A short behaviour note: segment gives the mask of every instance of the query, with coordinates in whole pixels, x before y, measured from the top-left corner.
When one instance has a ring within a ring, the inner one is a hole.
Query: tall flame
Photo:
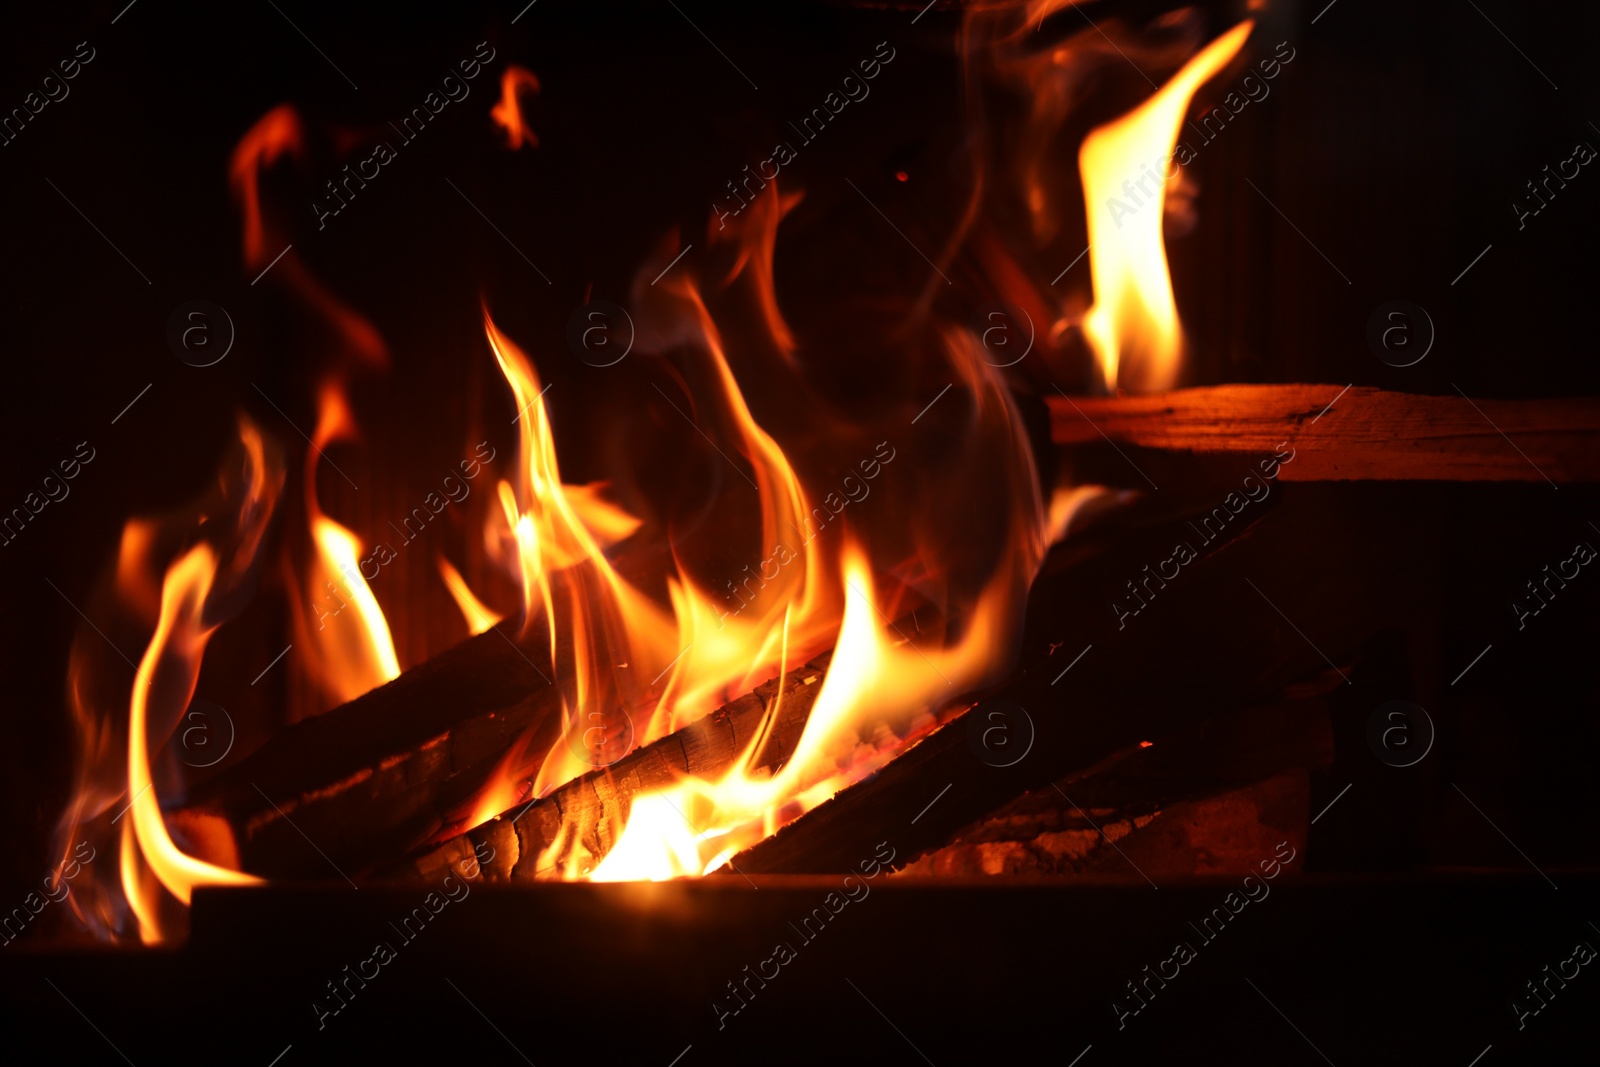
[[[122,588],[152,560],[156,539],[193,538],[196,529],[208,538],[186,548],[168,568],[161,582],[155,627],[136,670],[129,693],[124,795],[131,798],[107,828],[120,833],[118,879],[143,941],[156,942],[168,933],[163,917],[163,891],[187,905],[196,886],[253,884],[261,880],[213,860],[237,860],[230,836],[204,840],[208,827],[190,826],[191,844],[203,845],[211,860],[193,854],[175,840],[163,815],[153,756],[163,750],[194,695],[207,642],[219,626],[245,602],[240,593],[254,585],[262,542],[281,487],[282,471],[253,422],[240,419],[238,467],[225,465],[219,481],[221,504],[208,503],[174,521],[130,520],[125,529],[116,580]],[[75,801],[68,840],[76,836],[83,821],[106,810]],[[114,921],[111,910],[101,907],[98,918],[109,925]],[[118,829],[114,824],[125,812],[129,820]]]
[[[567,739],[590,725],[592,709],[636,716],[637,744],[663,736],[833,644],[832,663],[795,749],[776,774],[756,764],[782,705],[767,708],[765,724],[733,767],[716,780],[687,779],[668,789],[635,798],[623,824],[606,836],[617,843],[593,871],[583,830],[566,826],[540,857],[539,866],[566,877],[655,878],[702,874],[884,763],[951,711],[957,697],[1003,666],[1017,634],[1027,590],[1044,552],[1048,526],[1029,447],[999,374],[981,358],[983,347],[965,330],[946,335],[951,365],[973,408],[967,429],[982,446],[960,456],[999,499],[995,556],[980,579],[955,571],[955,548],[976,543],[902,514],[916,548],[911,556],[876,559],[849,526],[830,543],[809,536],[796,550],[747,576],[737,614],[722,609],[680,562],[666,584],[671,613],[621,576],[574,511],[561,481],[543,393],[528,357],[486,317],[488,342],[513,392],[522,434],[516,484],[500,486],[505,524],[513,533],[527,619],[543,617],[565,705]],[[760,505],[762,545],[787,543],[838,518],[838,507],[814,506],[782,445],[756,420],[730,364],[723,336],[695,270],[685,269],[653,285],[640,312],[683,360],[684,406],[671,402],[731,462],[742,456]],[[734,268],[722,276],[716,301],[734,303],[744,328],[738,344],[771,375],[791,372],[794,342],[778,309],[771,270],[775,231],[789,205],[773,188],[731,236]],[[593,768],[576,744],[557,743],[530,788],[538,796]],[[515,753],[494,789],[479,799],[473,822],[508,808],[527,794],[510,780]],[[933,604],[943,624],[922,624],[915,644],[892,623],[907,598]],[[945,501],[942,482],[919,496],[919,508],[971,505],[970,499]]]
[[[1235,56],[1254,27],[1248,19],[1213,41],[1147,101],[1119,119],[1093,130],[1083,142],[1079,160],[1086,204],[1094,302],[1084,321],[1084,331],[1098,358],[1107,388],[1114,390],[1121,384],[1155,392],[1172,387],[1178,375],[1182,340],[1163,238],[1164,192],[1178,180],[1177,168],[1168,166],[1183,118],[1196,91]]]
[[[130,705],[128,760],[128,787],[132,797],[133,834],[141,855],[164,887],[186,905],[196,885],[240,885],[260,883],[260,879],[194,858],[179,850],[166,829],[151,775],[148,736],[151,696],[159,680],[164,694],[177,693],[184,707],[193,696],[205,647],[216,626],[206,624],[202,616],[217,568],[216,556],[206,544],[196,545],[169,569],[163,585],[160,619],[135,676]]]
[[[514,573],[523,583],[525,630],[537,617],[545,619],[570,739],[587,729],[595,712],[633,724],[633,740],[641,744],[667,734],[753,686],[778,669],[780,648],[791,620],[798,645],[814,647],[830,633],[838,618],[825,607],[818,550],[805,546],[775,574],[745,578],[755,602],[734,618],[681,570],[666,581],[669,605],[660,604],[619,574],[603,551],[610,537],[631,532],[638,520],[622,525],[615,510],[600,507],[592,490],[562,485],[544,394],[530,360],[485,314],[485,327],[490,347],[510,386],[519,412],[520,437],[517,484],[501,483],[499,497],[516,552]],[[807,505],[799,480],[779,446],[753,419],[723,354],[719,335],[693,281],[662,283],[673,310],[700,345],[709,382],[709,414],[731,426],[737,449],[749,461],[761,506],[763,543],[772,544],[807,521]],[[550,749],[531,787],[539,795],[593,768],[576,744],[562,743]],[[496,813],[495,803],[514,797],[515,752],[494,787],[496,801],[480,801],[474,820]],[[767,322],[779,321],[769,291]],[[770,244],[756,255],[770,257]],[[770,258],[764,282],[770,288]]]

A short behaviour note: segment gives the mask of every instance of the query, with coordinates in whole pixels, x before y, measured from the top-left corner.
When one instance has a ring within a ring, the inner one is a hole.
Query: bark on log
[[[1600,482],[1600,398],[1588,397],[1525,401],[1478,399],[1456,394],[1424,396],[1334,385],[1287,385],[1229,385],[1142,396],[1080,398],[1048,395],[1054,443],[1062,446],[1104,448],[1108,440],[1124,450],[1134,464],[1146,465],[1140,450],[1218,456],[1263,456],[1288,441],[1297,456],[1280,474],[1285,481],[1422,480]],[[1145,482],[1123,464],[1106,466],[1126,480],[1119,483],[1143,488]]]

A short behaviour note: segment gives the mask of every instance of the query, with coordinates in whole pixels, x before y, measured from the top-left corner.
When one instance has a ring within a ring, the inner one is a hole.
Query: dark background
[[[347,525],[402,515],[485,436],[510,456],[512,407],[482,341],[480,299],[528,350],[553,386],[556,426],[571,481],[603,476],[610,456],[680,441],[644,377],[600,376],[565,349],[565,322],[588,295],[623,300],[636,273],[665,265],[661,241],[674,227],[699,250],[722,183],[769,154],[774,129],[810,108],[883,39],[898,58],[782,176],[807,196],[785,227],[796,254],[778,254],[779,297],[839,410],[934,392],[918,363],[851,334],[830,309],[861,297],[910,303],[930,276],[921,259],[845,181],[850,180],[930,255],[954,227],[969,176],[954,13],[817,4],[586,4],[541,0],[510,25],[522,5],[187,5],[140,3],[66,4],[8,14],[0,43],[0,107],[13,107],[83,40],[97,55],[0,155],[0,247],[4,247],[4,448],[0,452],[0,508],[11,509],[84,439],[97,459],[0,554],[4,857],[0,886],[14,896],[51,866],[47,843],[69,790],[73,737],[64,705],[66,653],[127,517],[183,506],[204,488],[243,408],[296,456],[315,420],[310,385],[328,354],[286,325],[291,297],[243,265],[226,164],[237,140],[271,106],[293,102],[312,134],[310,159],[269,194],[307,266],[378,327],[393,354],[390,371],[357,378],[352,393],[366,441],[330,453],[363,491],[356,496],[324,470],[323,504]],[[1192,349],[1190,381],[1311,381],[1474,396],[1535,397],[1594,393],[1600,373],[1589,353],[1597,195],[1587,168],[1520,232],[1510,204],[1580,140],[1596,145],[1592,46],[1600,16],[1588,5],[1337,3],[1275,4],[1237,63],[1197,99],[1206,104],[1281,39],[1297,49],[1265,102],[1250,105],[1190,169],[1199,186],[1197,227],[1170,245],[1175,288]],[[1445,553],[1499,582],[1501,600],[1439,606],[1462,632],[1504,625],[1522,583],[1583,535],[1586,498],[1563,489],[1556,504],[1530,490],[1480,500],[1452,495]],[[1534,703],[1565,724],[1594,703],[1592,595],[1539,622],[1549,636],[1481,666],[1479,702],[1501,720]],[[483,39],[500,53],[484,75],[321,232],[307,202],[338,168],[332,140],[398,120]],[[201,689],[245,722],[270,723],[287,683],[244,684],[284,643],[271,600],[217,640]],[[385,572],[378,599],[414,606],[394,623],[402,664],[413,664],[464,633],[432,565],[432,545]],[[1375,359],[1363,336],[1374,308],[1396,298],[1425,306],[1439,337],[1421,365],[1396,370]],[[238,330],[232,353],[210,369],[183,365],[164,339],[172,310],[196,297],[224,305]],[[487,117],[507,62],[536,71],[543,90],[526,110],[541,146],[508,154]],[[1148,90],[1138,71],[1111,66],[1078,120],[1093,126]],[[1039,290],[1083,248],[1082,219],[1048,247],[1029,251]],[[1160,6],[1092,4],[1083,10],[1110,33],[1158,14]],[[432,536],[461,563],[479,515],[462,512]],[[1041,36],[1060,40],[1085,30],[1072,8],[1046,19]],[[1529,799],[1521,828],[1570,845],[1572,823],[1538,824]],[[1212,36],[1240,17],[1234,4],[1207,7]],[[1087,296],[1087,261],[1053,290]],[[1482,507],[1496,510],[1495,544],[1474,523]],[[686,21],[685,13],[761,88],[756,89]],[[1380,863],[1403,868],[1415,859],[1401,849]],[[1549,756],[1577,775],[1577,752]],[[445,181],[470,197],[515,250]],[[1349,845],[1357,868],[1381,862]],[[658,458],[668,480],[678,457]]]

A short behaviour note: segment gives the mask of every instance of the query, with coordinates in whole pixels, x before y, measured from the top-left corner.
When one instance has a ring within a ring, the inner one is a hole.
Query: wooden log
[[[1265,456],[1287,441],[1296,456],[1280,473],[1284,481],[1419,480],[1600,482],[1600,397],[1535,400],[1472,399],[1456,393],[1434,396],[1405,394],[1364,387],[1294,384],[1290,385],[1227,385],[1144,396],[1080,397],[1048,396],[1054,442],[1061,446],[1104,448],[1108,440],[1126,451],[1131,462],[1142,465],[1141,450],[1209,456]],[[1143,486],[1141,478],[1129,471],[1126,485]]]
[[[510,619],[408,670],[390,682],[326,713],[288,726],[242,760],[190,788],[170,817],[203,838],[224,827],[235,843],[243,869],[269,878],[325,878],[332,868],[354,877],[450,833],[518,738],[529,734],[522,758],[535,768],[562,734],[561,691],[552,681],[549,629],[541,617],[524,636]],[[672,560],[662,545],[628,549],[613,562],[621,574],[641,588],[657,593]],[[558,659],[571,658],[571,633],[557,633]],[[634,690],[648,693],[651,684],[636,678]]]
[[[592,857],[604,856],[615,828],[624,825],[632,798],[642,791],[668,786],[688,772],[711,779],[725,771],[753,733],[775,682],[703,722],[558,789],[555,793],[429,851],[388,873],[398,877],[431,878],[460,867],[484,842],[491,846],[496,859],[484,868],[487,878],[523,880],[552,873],[540,866],[539,854],[563,836],[576,838]],[[1115,619],[1108,605],[1120,592],[1110,575],[1138,576],[1139,567],[1158,552],[1168,553],[1177,530],[1172,517],[1204,508],[1175,490],[1171,500],[1120,516],[1110,536],[1087,536],[1062,547],[1034,587],[1028,641],[1041,661],[1034,669],[1060,670],[1060,635],[1099,632],[1102,622]],[[785,695],[783,720],[760,765],[776,767],[798,736],[829,657],[824,654],[787,682],[796,695]],[[1133,646],[1114,659],[1103,681],[1107,698],[1121,687],[1116,674],[1150,675],[1143,662],[1152,652],[1149,647]],[[1247,653],[1237,676],[1251,678],[1249,667],[1278,646],[1269,641],[1265,650]],[[1194,689],[1185,686],[1163,698],[1186,709]],[[1246,520],[1223,532],[1223,538],[1248,537]],[[898,757],[876,777],[923,750],[926,741]],[[919,806],[928,801],[919,788],[911,788],[895,805],[915,796]],[[1177,615],[1188,626],[1201,621],[1180,609]],[[1304,656],[1292,656],[1292,671],[1304,670]],[[1216,705],[1194,704],[1196,714],[1208,714]],[[993,799],[992,807],[1016,795],[1020,788]],[[1031,674],[1023,672],[1021,686],[1031,684]],[[934,736],[954,737],[947,726]],[[1260,515],[1276,505],[1262,504]],[[1223,692],[1234,693],[1232,685],[1222,685]]]
[[[540,866],[540,853],[565,835],[597,860],[608,852],[636,794],[663,788],[689,774],[711,779],[724,772],[755,738],[772,703],[779,700],[778,715],[756,758],[756,767],[777,768],[793,750],[811,710],[832,654],[829,650],[782,677],[771,680],[694,723],[633,752],[610,767],[601,769],[561,786],[548,795],[429,850],[389,872],[396,877],[440,878],[465,864],[483,842],[491,845],[493,858],[483,868],[490,879],[530,880],[550,873]]]
[[[1425,548],[1434,500],[1399,486],[1287,486],[1273,497],[1278,501],[1241,535],[1185,566],[1135,617],[1120,620],[1102,606],[1118,596],[1126,565],[1151,559],[1160,537],[1113,566],[1075,567],[1037,583],[1024,644],[1024,669],[963,716],[947,723],[879,771],[733,859],[745,873],[816,873],[848,870],[881,841],[890,840],[903,861],[913,860],[1020,794],[1094,766],[1112,754],[1248,703],[1271,698],[1294,680],[1331,673],[1342,686],[1350,660],[1365,641],[1384,630],[1407,627],[1408,612],[1425,613],[1440,580],[1436,555]],[[1009,767],[994,767],[978,757],[966,721],[991,697],[1002,697],[1028,711],[1035,731],[1028,755]],[[1064,613],[1036,594],[1042,588],[1084,610]],[[1181,532],[1163,531],[1167,546]]]
[[[241,868],[264,877],[318,879],[337,873],[353,878],[391,865],[423,845],[455,835],[483,785],[501,771],[509,749],[527,733],[521,762],[535,771],[562,734],[562,689],[552,683],[549,630],[540,618],[526,636],[520,636],[512,619],[474,636],[353,701],[283,729],[247,757],[192,787],[168,816],[198,841],[219,833],[233,838]],[[629,550],[613,561],[619,573],[637,587],[665,600],[665,576],[674,572],[672,555],[666,545],[648,545]],[[558,660],[571,661],[572,633],[557,633]],[[641,675],[626,687],[649,698],[659,694]],[[742,512],[735,511],[731,526],[739,529]]]
[[[378,860],[404,853],[440,830],[452,804],[468,795],[467,782],[482,782],[522,730],[536,730],[538,751],[546,750],[560,728],[560,695],[536,640],[520,648],[510,623],[475,636],[348,704],[287,727],[251,755],[189,791],[174,821],[194,825],[219,820],[231,829],[243,868],[259,875],[282,878],[325,878],[332,866],[353,877]]]

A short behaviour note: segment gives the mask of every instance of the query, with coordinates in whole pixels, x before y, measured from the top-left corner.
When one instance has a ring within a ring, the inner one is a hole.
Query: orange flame
[[[636,797],[616,844],[588,876],[593,881],[654,880],[711,873],[743,850],[879,768],[926,734],[961,693],[972,690],[999,671],[1020,632],[1020,610],[1046,548],[1050,522],[1035,484],[1031,453],[1024,437],[1011,437],[1010,461],[999,472],[1013,489],[1010,548],[999,561],[973,604],[960,605],[960,631],[943,647],[909,638],[891,622],[891,601],[876,588],[871,561],[853,538],[842,548],[840,588],[843,614],[828,671],[795,749],[775,775],[754,767],[761,743],[781,710],[775,703],[744,753],[718,781],[687,777],[672,787]],[[997,374],[978,357],[982,346],[968,334],[950,341],[957,368],[978,399],[978,426],[1000,433],[1016,417]],[[787,648],[779,658],[787,668]]]
[[[774,182],[741,222],[707,240],[724,269],[682,267],[634,290],[634,302],[671,358],[681,400],[662,394],[735,469],[759,505],[761,545],[786,545],[815,517],[843,528],[833,540],[797,540],[769,577],[764,564],[743,580],[734,612],[677,558],[661,592],[648,593],[625,578],[607,552],[638,534],[643,523],[608,497],[605,484],[564,485],[546,399],[532,360],[484,312],[485,335],[519,412],[516,474],[497,485],[498,505],[484,531],[490,554],[520,582],[525,638],[542,619],[565,722],[561,741],[530,760],[531,734],[518,739],[471,807],[473,824],[593,769],[578,745],[596,708],[628,718],[630,744],[647,744],[833,644],[832,659],[798,743],[776,771],[756,764],[780,704],[727,772],[639,795],[608,838],[616,843],[592,871],[576,827],[566,824],[538,861],[566,878],[656,879],[705,874],[915,744],[971,692],[1005,669],[1021,625],[1021,609],[1046,547],[1093,497],[1060,488],[1046,511],[1020,418],[976,337],[954,328],[943,335],[957,389],[945,406],[965,405],[965,478],[908,486],[896,502],[917,501],[913,512],[877,503],[895,538],[877,537],[808,492],[777,431],[759,423],[733,369],[751,366],[800,392],[799,345],[778,307],[773,262],[778,226],[799,197],[780,197]],[[255,881],[218,860],[227,850],[198,849],[183,823],[162,819],[151,760],[165,739],[150,733],[192,697],[205,645],[219,623],[206,612],[259,547],[265,513],[259,503],[241,512],[238,546],[194,545],[177,556],[158,586],[148,567],[156,530],[131,521],[125,529],[117,580],[129,606],[141,605],[155,629],[133,685],[126,771],[131,818],[120,832],[120,883],[143,937],[161,936],[165,894],[187,903],[194,886]],[[323,448],[357,435],[340,373],[321,387],[317,428],[305,464],[305,500],[314,556],[296,585],[299,658],[336,700],[347,700],[399,674],[387,622],[361,570],[362,542],[320,509],[316,477]],[[230,164],[248,266],[268,266],[327,319],[346,352],[381,365],[387,355],[377,331],[318,284],[263,216],[260,177],[281,156],[302,154],[304,138],[296,112],[285,105],[267,113],[241,141]],[[1141,296],[1155,277],[1172,304],[1157,209],[1119,260],[1096,245],[1095,306],[1084,326],[1115,385],[1119,366],[1177,358],[1176,311],[1162,319],[1159,296]],[[1086,176],[1171,144],[1192,93],[1236,52],[1251,24],[1245,23],[1208,48],[1142,108],[1091,135],[1081,161]],[[980,487],[995,490],[999,549],[987,558],[957,561],[937,522]],[[513,149],[538,144],[519,95],[541,88],[531,71],[509,67],[491,115]],[[474,633],[498,622],[449,562],[439,556],[439,570]],[[909,636],[894,622],[911,601],[932,608]],[[259,472],[261,439],[247,423],[240,435]],[[1071,0],[1029,0],[1040,18]],[[98,794],[73,810],[98,814],[106,809]],[[659,262],[678,262],[675,233]]]
[[[485,312],[485,329],[490,347],[511,388],[519,413],[519,457],[515,484],[503,481],[498,488],[507,523],[513,532],[518,575],[523,585],[524,634],[539,615],[548,621],[551,661],[560,677],[570,680],[563,693],[567,723],[577,723],[579,712],[597,701],[608,708],[621,706],[624,699],[612,666],[631,661],[627,649],[628,634],[667,632],[670,623],[658,607],[619,577],[602,551],[601,543],[579,516],[563,487],[543,390],[527,356],[497,328]],[[557,784],[587,769],[564,745],[556,745],[541,768],[536,788]],[[570,654],[564,661],[557,641],[564,630],[571,637]],[[510,784],[503,781],[496,786],[502,792]]]
[[[597,703],[648,718],[637,739],[642,743],[676,730],[777,670],[785,618],[793,618],[798,646],[814,647],[837,626],[837,611],[822,587],[823,562],[818,549],[806,545],[779,558],[777,573],[746,576],[744,590],[755,594],[735,619],[683,572],[666,582],[672,615],[618,576],[576,516],[570,495],[553,492],[559,485],[554,446],[536,376],[524,355],[488,322],[489,340],[523,414],[519,466],[522,484],[514,495],[502,490],[509,524],[519,532],[528,618],[543,609],[551,621],[552,647],[561,630],[573,635],[576,702],[569,704],[569,727]],[[737,451],[749,461],[760,503],[763,545],[784,543],[808,521],[808,506],[798,478],[779,445],[755,422],[723,353],[721,338],[695,282],[685,278],[661,281],[669,312],[701,351],[711,393],[707,414],[731,429]],[[771,289],[771,232],[783,212],[767,211],[764,230],[753,230],[734,270],[754,279],[752,298],[783,352],[788,343]],[[537,785],[539,793],[591,768],[559,744],[541,772]],[[559,614],[552,612],[548,571],[570,567],[567,585],[575,591]],[[629,663],[632,675],[619,681],[613,663]]]
[[[362,572],[362,541],[352,532],[323,513],[317,498],[316,473],[325,445],[356,437],[356,426],[344,393],[330,381],[320,390],[320,416],[305,463],[306,505],[314,551],[304,576],[305,605],[296,613],[296,631],[307,653],[301,662],[333,703],[344,703],[398,676],[400,670],[388,622]],[[348,607],[355,609],[349,618],[343,614]]]
[[[502,75],[502,93],[500,101],[491,108],[491,119],[505,131],[508,149],[515,150],[526,144],[531,147],[538,147],[538,137],[524,119],[518,95],[523,89],[536,95],[540,90],[539,80],[532,72],[515,65],[508,65]]]
[[[131,685],[125,767],[128,822],[120,827],[119,881],[144,941],[154,942],[166,935],[162,917],[162,890],[187,905],[196,886],[253,884],[258,878],[190,854],[175,842],[163,816],[152,763],[152,747],[162,748],[194,695],[206,644],[251,579],[281,483],[281,471],[268,456],[265,442],[252,422],[240,419],[244,479],[235,481],[226,467],[221,483],[225,504],[218,519],[207,505],[198,512],[201,531],[223,528],[217,548],[203,540],[184,551],[166,570],[159,594],[158,618]],[[118,584],[125,584],[130,572],[143,569],[141,545],[148,545],[157,533],[157,524],[138,519],[128,522],[118,563]],[[194,520],[192,515],[182,523],[170,523],[169,534],[182,534]],[[76,820],[89,812],[75,803],[72,835],[77,833]],[[230,840],[209,851],[232,856]],[[228,500],[236,507],[229,515]]]
[[[166,828],[151,777],[147,730],[152,689],[159,679],[168,693],[175,682],[184,707],[193,696],[206,643],[216,626],[203,623],[204,608],[217,568],[217,559],[208,545],[196,545],[169,569],[163,587],[160,620],[136,674],[130,705],[128,764],[128,787],[133,796],[131,816],[140,854],[164,887],[186,905],[196,885],[239,885],[260,883],[261,879],[236,871],[228,870],[187,855],[175,845]]]
[[[1005,546],[973,600],[949,602],[949,633],[923,632],[915,644],[890,623],[904,588],[898,581],[880,589],[866,548],[847,531],[831,556],[812,538],[773,575],[762,574],[763,590],[735,619],[727,617],[680,566],[668,585],[672,617],[619,576],[564,510],[552,441],[537,380],[525,356],[489,322],[489,341],[510,383],[524,422],[519,488],[501,491],[523,558],[528,611],[544,611],[555,652],[558,631],[572,639],[571,663],[557,663],[557,682],[579,694],[567,707],[569,736],[585,723],[572,714],[599,701],[631,711],[639,706],[637,677],[666,677],[642,742],[664,735],[797,661],[791,657],[836,637],[831,665],[796,749],[776,774],[755,766],[763,738],[781,709],[767,708],[765,725],[731,769],[714,781],[694,778],[634,799],[623,826],[613,828],[616,844],[586,877],[599,880],[650,879],[703,874],[883,764],[930,729],[955,698],[1004,667],[1020,625],[1020,611],[1051,531],[1027,442],[998,373],[981,358],[982,345],[967,332],[953,331],[947,341],[958,379],[974,401],[973,432],[1001,448],[1004,458],[988,474],[1008,489]],[[754,472],[766,544],[809,521],[809,499],[782,446],[756,422],[729,364],[721,335],[691,271],[655,286],[674,345],[688,345],[712,387],[690,418],[703,433],[724,432]],[[784,363],[789,354],[768,271],[773,234],[782,212],[773,210],[762,228],[742,234],[735,276],[749,277],[745,306],[768,331],[753,344]],[[539,868],[567,878],[584,876],[589,855],[575,828],[565,827],[539,858]],[[557,744],[533,786],[537,796],[594,767],[577,759],[570,744]],[[907,564],[908,572],[933,576],[926,589],[951,584],[937,548]],[[500,781],[497,804],[516,792]],[[588,594],[562,598],[560,588]],[[1054,517],[1064,527],[1068,505]]]
[[[1180,364],[1182,340],[1163,238],[1164,194],[1178,179],[1177,167],[1167,168],[1181,124],[1194,93],[1236,55],[1254,26],[1248,19],[1210,43],[1147,101],[1119,119],[1093,130],[1083,142],[1079,160],[1087,211],[1090,258],[1095,303],[1084,318],[1084,332],[1096,354],[1108,389],[1127,384],[1148,391],[1164,390],[1175,384]]]
[[[473,592],[459,572],[445,557],[439,555],[437,562],[442,578],[461,611],[471,634],[482,633],[499,622],[502,617],[487,607]]]
[[[706,713],[776,671],[785,618],[794,617],[804,644],[816,645],[837,622],[822,608],[816,550],[805,548],[770,578],[762,574],[760,604],[733,620],[682,571],[666,581],[670,612],[619,575],[603,552],[606,543],[632,533],[638,521],[599,500],[593,488],[562,486],[544,395],[529,359],[485,314],[486,335],[519,409],[520,437],[517,484],[501,483],[499,498],[515,555],[513,574],[523,583],[524,631],[537,616],[546,619],[557,684],[562,686],[567,739],[550,749],[531,787],[539,794],[594,768],[568,740],[589,730],[595,711],[637,722],[636,742],[647,743]],[[764,542],[769,544],[806,521],[806,503],[797,477],[776,442],[755,423],[725,360],[714,325],[692,281],[663,286],[704,347],[713,383],[715,413],[732,423],[740,450],[751,463],[760,499]],[[504,810],[522,791],[516,783],[520,746],[476,806],[474,822]],[[777,321],[776,303],[769,303],[768,321]]]

